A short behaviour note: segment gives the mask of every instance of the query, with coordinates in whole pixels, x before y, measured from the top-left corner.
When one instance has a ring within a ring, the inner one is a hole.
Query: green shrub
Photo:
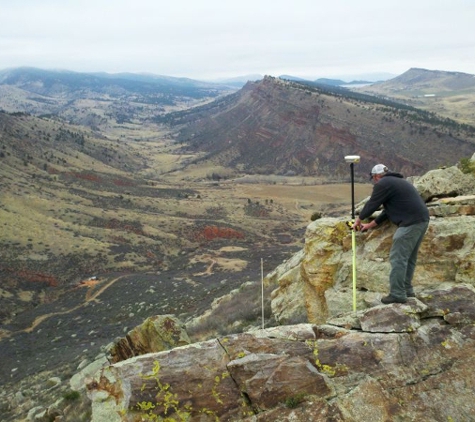
[[[290,397],[285,400],[285,403],[286,407],[291,408],[295,408],[301,403],[305,400],[306,393],[300,393],[298,394]]]
[[[315,211],[311,216],[311,221],[315,221],[321,218],[322,218],[323,215],[321,211]]]
[[[471,174],[475,175],[475,162],[470,159],[469,157],[466,157],[461,159],[459,163],[459,167],[462,172],[466,174]]]
[[[68,391],[63,394],[63,398],[68,401],[74,401],[79,399],[80,398],[80,394],[78,391],[74,391],[70,390],[72,391]]]

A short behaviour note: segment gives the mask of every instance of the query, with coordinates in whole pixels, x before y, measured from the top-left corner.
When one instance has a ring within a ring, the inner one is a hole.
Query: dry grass
[[[455,89],[448,89],[442,85],[438,85],[436,78],[432,83],[428,83],[424,86],[418,87],[416,86],[409,89],[401,84],[401,86],[391,85],[393,89],[389,89],[385,86],[374,85],[357,89],[360,91],[368,92],[373,94],[386,96],[397,99],[402,100],[409,105],[438,114],[438,115],[452,119],[461,123],[472,125],[475,120],[475,112],[474,108],[475,98],[475,90],[473,87],[459,90]],[[427,93],[435,96],[425,96]]]
[[[264,326],[267,327],[275,325],[271,312],[270,297],[274,286],[268,286],[264,288],[264,295],[262,295],[262,288],[260,283],[249,282],[244,284],[238,289],[220,298],[215,299],[211,310],[199,317],[191,321],[187,325],[187,331],[192,341],[201,341],[221,335],[243,332],[248,330],[262,327],[262,299],[264,296]]]
[[[139,180],[135,188],[125,188],[121,192],[111,192],[107,186],[85,184],[77,186],[82,193],[72,191],[62,180],[61,174],[51,177],[46,183],[38,178],[23,181],[27,175],[18,172],[14,180],[3,189],[0,216],[3,225],[2,242],[6,244],[16,244],[30,251],[29,259],[45,260],[45,251],[56,256],[83,253],[108,255],[112,246],[117,245],[117,237],[123,237],[129,245],[156,249],[157,239],[168,244],[166,254],[176,254],[187,241],[178,242],[176,236],[187,226],[194,223],[189,219],[216,220],[221,213],[223,219],[222,224],[233,224],[239,229],[266,237],[281,226],[283,222],[299,228],[309,223],[311,214],[316,210],[324,210],[329,204],[338,205],[343,209],[349,207],[350,193],[350,184],[305,186],[298,177],[286,185],[268,184],[210,183],[206,181],[186,182],[186,187],[196,193],[189,198],[160,198],[137,194],[136,190],[145,184]],[[139,222],[146,237],[123,230],[115,230],[90,224],[99,221]],[[121,262],[115,262],[112,257],[105,263],[104,268],[116,268],[140,265],[141,257],[132,252],[126,253]],[[260,204],[265,207],[270,218],[253,218],[245,213],[244,208],[249,201]],[[153,187],[147,186],[150,192],[163,188],[180,190],[184,189],[183,182],[176,182],[178,175],[174,174],[167,182],[155,183]],[[94,162],[94,174],[131,177],[131,175]],[[157,152],[149,157],[157,167],[170,164],[177,157],[167,152],[161,155]],[[357,200],[362,199],[369,194],[371,186],[356,184]],[[148,154],[150,145],[146,144],[142,153]],[[146,265],[142,269],[149,270],[154,268]],[[207,172],[211,169],[207,168],[200,171]],[[105,205],[116,202],[115,206]]]

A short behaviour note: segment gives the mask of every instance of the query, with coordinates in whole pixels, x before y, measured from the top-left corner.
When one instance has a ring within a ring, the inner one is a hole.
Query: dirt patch
[[[208,265],[205,271],[199,272],[192,275],[196,276],[203,276],[212,274],[215,271],[220,271],[239,272],[244,270],[248,266],[248,261],[241,259],[234,258],[236,259],[222,257],[218,255],[207,255],[197,256],[192,259],[190,263],[207,263]]]
[[[338,184],[316,185],[309,186],[296,184],[280,185],[271,185],[253,184],[237,186],[241,190],[243,195],[253,199],[262,201],[262,199],[273,200],[286,205],[292,207],[297,203],[304,204],[312,204],[316,206],[330,204],[346,204],[351,203],[351,184]],[[372,186],[368,184],[363,184],[355,183],[355,198],[356,202],[360,201],[371,194]]]
[[[238,252],[247,250],[247,248],[240,247],[236,246],[227,246],[219,249],[219,252]]]

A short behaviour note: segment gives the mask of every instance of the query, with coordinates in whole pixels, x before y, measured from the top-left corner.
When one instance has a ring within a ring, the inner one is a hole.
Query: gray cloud
[[[330,2],[311,0],[242,0],[238,1],[196,0],[139,0],[131,1],[87,0],[22,0],[2,0],[0,19],[0,68],[23,66],[70,69],[79,71],[142,72],[204,79],[255,73],[275,75],[290,74],[303,77],[338,76],[375,72],[401,73],[412,67],[475,73],[475,39],[472,35],[475,18],[475,2],[468,0],[454,0],[443,2],[424,0],[377,1],[373,0],[334,0]]]

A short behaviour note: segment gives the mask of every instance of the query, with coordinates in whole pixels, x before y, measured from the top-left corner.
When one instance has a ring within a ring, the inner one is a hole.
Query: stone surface
[[[429,204],[428,205],[430,216],[435,217],[445,217],[467,215],[475,215],[475,195],[466,195],[464,196],[459,196],[451,198],[444,198],[435,201]]]
[[[396,304],[392,306],[387,306],[383,305],[380,307],[370,309],[364,312],[359,319],[361,330],[369,332],[382,332],[386,333],[397,332],[411,332],[416,330],[420,325],[420,319],[415,309],[409,304],[412,300],[407,304]],[[378,314],[378,318],[373,317]]]
[[[454,286],[447,284],[439,286],[438,290],[432,291],[432,290],[421,292],[420,297],[427,305],[427,310],[423,313],[428,316],[441,316],[452,325],[460,324],[464,325],[468,324],[475,319],[475,310],[473,305],[475,302],[475,288],[471,285],[460,285]]]
[[[72,376],[69,382],[71,389],[75,391],[80,391],[85,389],[85,384],[86,380],[92,377],[96,373],[104,366],[109,363],[106,356],[102,356],[87,365],[78,372]]]
[[[328,314],[327,303],[325,299],[325,291],[335,285],[335,275],[341,267],[342,258],[347,246],[344,245],[344,239],[348,236],[349,232],[348,228],[344,221],[327,218],[323,218],[313,223],[308,226],[305,237],[306,240],[304,249],[305,253],[300,269],[300,276],[304,284],[304,294],[301,298],[305,300],[305,308],[307,312],[309,322],[323,322],[326,318]]]
[[[455,197],[461,195],[473,194],[475,191],[475,176],[468,174],[464,174],[460,169],[454,166],[442,169],[431,170],[422,176],[413,178],[413,183],[425,201],[429,201],[433,198]]]
[[[418,299],[412,299],[405,304],[394,304],[341,315],[339,322],[359,320],[360,328],[354,329],[328,324],[321,325],[301,324],[232,335],[167,351],[138,356],[105,367],[87,383],[88,394],[92,401],[92,422],[155,420],[222,421],[324,421],[413,420],[422,421],[475,420],[475,406],[472,393],[475,387],[475,290],[471,285],[443,284],[433,288],[421,291]],[[460,314],[460,318],[445,318],[454,313]]]
[[[215,418],[230,418],[252,411],[235,386],[226,367],[230,359],[218,339],[207,342],[186,346],[169,351],[139,356],[104,368],[96,379],[88,385],[89,395],[92,400],[93,421],[131,421],[140,420],[150,414],[185,420],[191,415],[202,415],[206,420],[215,420]],[[211,417],[206,419],[206,414]]]
[[[279,266],[272,272],[266,276],[266,284],[278,284],[279,288],[279,292],[286,292],[283,294],[272,295],[272,312],[282,324],[288,324],[294,322],[299,322],[306,321],[306,311],[303,309],[301,300],[304,294],[304,284],[300,276],[300,265],[304,256],[304,249],[295,254],[288,260]]]

